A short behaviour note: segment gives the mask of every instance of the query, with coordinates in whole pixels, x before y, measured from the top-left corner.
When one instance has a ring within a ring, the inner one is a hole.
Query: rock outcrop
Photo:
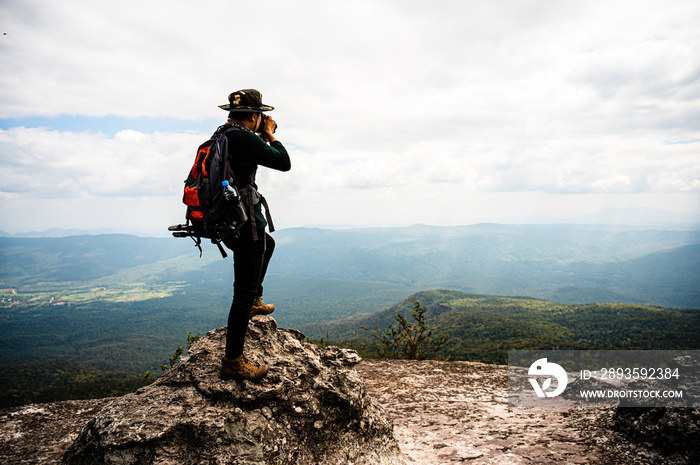
[[[321,348],[304,342],[304,336],[299,331],[278,329],[275,320],[268,316],[255,316],[251,322],[246,342],[246,355],[252,362],[269,364],[270,373],[259,383],[224,381],[219,378],[220,360],[224,350],[226,329],[215,329],[193,344],[181,362],[154,383],[134,393],[113,400],[88,422],[63,457],[63,464],[178,464],[404,464],[406,460],[395,440],[391,418],[367,396],[363,381],[352,367],[361,360],[354,351],[333,347]]]
[[[682,391],[683,397],[664,400],[667,407],[657,406],[659,399],[628,401],[625,406],[617,407],[608,424],[612,430],[622,434],[631,441],[663,454],[665,464],[672,464],[700,463],[700,408],[698,404],[700,397],[700,360],[692,356],[682,356],[669,361],[669,368],[678,369],[683,376],[678,379],[656,380],[652,383],[640,381],[630,384],[631,388],[650,391],[657,390]]]
[[[699,418],[696,410],[679,408],[661,410],[646,408],[594,408],[572,409],[538,408],[510,408],[507,395],[508,367],[468,362],[452,362],[367,359],[355,367],[371,397],[383,407],[393,420],[395,435],[401,449],[414,465],[438,465],[456,463],[479,465],[510,463],[629,465],[695,465],[699,463],[697,452]],[[118,399],[97,399],[31,405],[0,411],[0,463],[40,465],[58,463],[83,426],[107,405]],[[666,443],[663,451],[654,443]],[[112,463],[120,463],[115,457]]]
[[[31,404],[0,411],[0,464],[24,464],[39,465],[60,463],[63,455],[76,438],[83,425],[97,414],[105,404],[112,400],[111,398],[85,400],[73,400],[39,404]]]

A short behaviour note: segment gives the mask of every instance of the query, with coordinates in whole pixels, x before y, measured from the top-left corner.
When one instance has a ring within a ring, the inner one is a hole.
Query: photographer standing
[[[242,353],[249,320],[253,315],[273,313],[275,307],[262,301],[262,285],[275,244],[273,238],[264,230],[268,224],[271,233],[274,229],[265,199],[258,193],[255,178],[258,166],[284,171],[290,170],[291,164],[287,151],[274,135],[276,123],[262,112],[271,111],[274,107],[262,104],[262,94],[253,88],[232,92],[228,97],[229,103],[219,107],[230,112],[223,130],[237,128],[227,133],[230,166],[249,214],[249,219],[242,227],[238,238],[224,240],[224,244],[233,251],[234,271],[234,295],[228,318],[228,325],[225,355],[222,359],[221,378],[227,379],[259,381],[268,373],[267,365],[257,366],[248,361]],[[265,216],[261,211],[265,205]]]

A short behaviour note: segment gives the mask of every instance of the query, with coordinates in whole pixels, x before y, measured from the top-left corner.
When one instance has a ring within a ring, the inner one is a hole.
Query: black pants
[[[268,233],[258,234],[259,240],[253,240],[251,227],[248,222],[241,229],[239,238],[225,241],[225,245],[233,251],[234,279],[234,295],[228,318],[228,327],[226,343],[226,358],[233,359],[243,354],[244,341],[248,326],[251,308],[256,298],[262,296],[263,282],[275,245],[274,241]]]

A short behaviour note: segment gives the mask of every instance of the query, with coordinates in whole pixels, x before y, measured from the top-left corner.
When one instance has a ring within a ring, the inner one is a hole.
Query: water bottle
[[[233,201],[238,199],[238,194],[235,188],[229,184],[228,180],[224,180],[223,182],[222,180],[223,191],[223,195],[226,201]]]

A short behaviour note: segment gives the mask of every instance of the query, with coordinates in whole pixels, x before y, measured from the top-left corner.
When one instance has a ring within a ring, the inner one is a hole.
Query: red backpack
[[[194,163],[185,182],[183,201],[187,206],[186,215],[186,224],[173,225],[168,228],[175,237],[192,237],[201,254],[201,238],[207,238],[218,247],[223,257],[228,256],[221,245],[223,239],[238,236],[238,231],[248,219],[248,213],[232,171],[229,166],[227,133],[238,128],[220,126],[209,139],[199,146]]]

